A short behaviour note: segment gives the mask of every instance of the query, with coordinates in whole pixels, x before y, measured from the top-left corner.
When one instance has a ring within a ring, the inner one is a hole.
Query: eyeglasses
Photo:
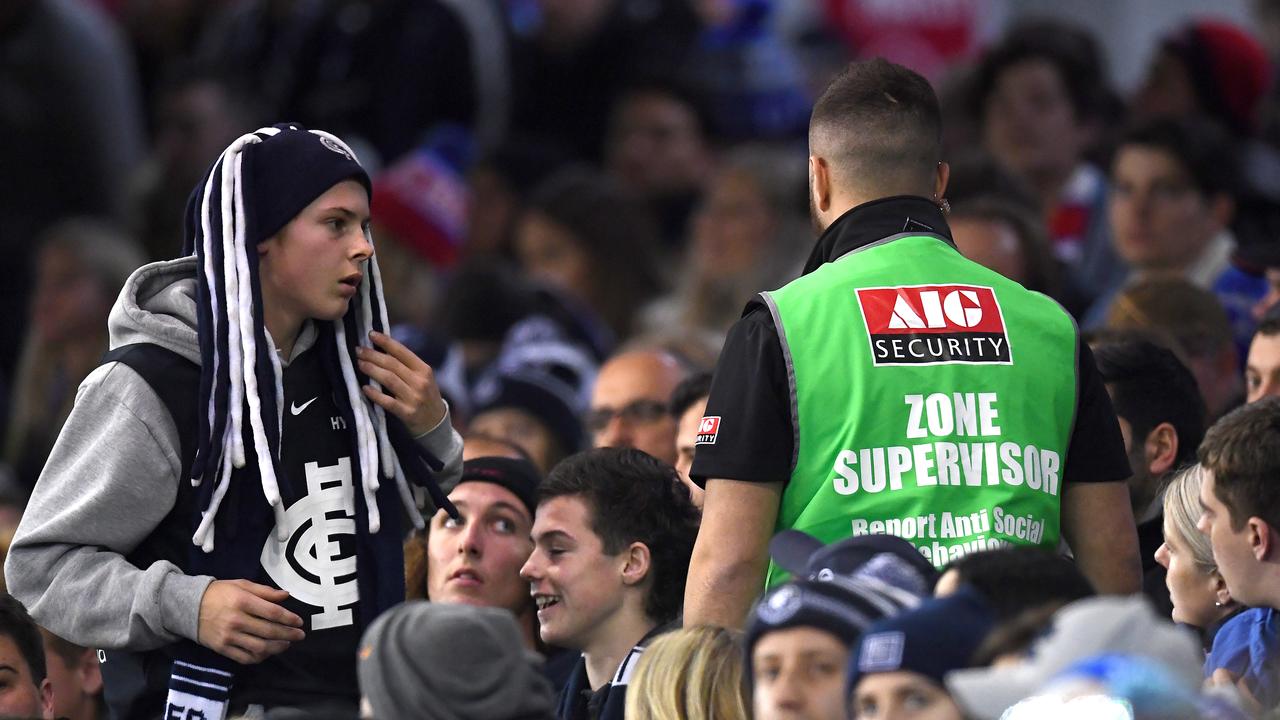
[[[657,421],[667,416],[667,404],[662,402],[648,399],[640,399],[630,403],[618,410],[607,407],[592,408],[585,417],[585,423],[588,430],[592,433],[598,433],[604,431],[616,416],[629,424],[649,424]]]

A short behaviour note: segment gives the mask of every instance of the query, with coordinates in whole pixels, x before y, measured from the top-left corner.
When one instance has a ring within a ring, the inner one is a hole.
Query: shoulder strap
[[[174,421],[179,437],[182,462],[182,478],[189,476],[196,449],[197,416],[200,369],[198,365],[173,351],[152,343],[137,343],[118,347],[109,351],[103,356],[101,364],[119,362],[128,366],[143,378],[164,403]]]
[[[161,399],[174,421],[179,437],[183,478],[189,477],[196,449],[198,398],[200,367],[177,353],[154,344],[138,343],[115,348],[104,355],[101,364],[120,362],[137,372]],[[163,715],[172,660],[173,646],[147,651],[107,650],[99,655],[104,683],[104,698],[112,718],[152,718]],[[161,559],[183,565],[178,561],[189,545],[191,509],[185,509],[183,497],[189,497],[190,482],[178,482],[179,494],[173,511],[126,559],[142,569]]]

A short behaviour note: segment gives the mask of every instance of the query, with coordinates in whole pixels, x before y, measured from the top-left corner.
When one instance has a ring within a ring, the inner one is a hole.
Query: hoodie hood
[[[152,343],[170,350],[199,365],[201,359],[197,331],[196,260],[193,256],[144,265],[133,273],[126,282],[110,313],[108,321],[110,349],[134,343]]]

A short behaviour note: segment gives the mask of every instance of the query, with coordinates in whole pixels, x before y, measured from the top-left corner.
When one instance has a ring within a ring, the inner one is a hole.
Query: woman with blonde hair
[[[627,693],[625,716],[629,720],[737,720],[746,718],[748,705],[744,677],[744,655],[741,632],[713,626],[700,626],[677,630],[660,636],[648,645],[638,662]]]
[[[1204,469],[1197,463],[1177,473],[1167,486],[1164,496],[1164,542],[1155,553],[1155,560],[1167,569],[1166,583],[1173,605],[1172,620],[1192,626],[1199,630],[1206,649],[1212,646],[1214,636],[1225,621],[1242,609],[1233,599],[1217,567],[1208,537],[1198,531],[1196,525],[1201,513],[1199,495]]]

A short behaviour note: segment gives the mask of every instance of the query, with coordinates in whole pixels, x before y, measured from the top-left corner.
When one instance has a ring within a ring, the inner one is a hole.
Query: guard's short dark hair
[[[1004,36],[1001,41],[982,58],[975,73],[972,111],[975,117],[985,122],[985,107],[1001,76],[1008,68],[1026,61],[1039,60],[1047,62],[1054,68],[1069,96],[1077,121],[1086,121],[1105,115],[1114,98],[1107,85],[1102,55],[1094,38],[1080,26],[1049,19],[1033,19],[1016,24]]]
[[[1202,197],[1209,198],[1224,194],[1234,197],[1239,192],[1240,174],[1235,148],[1230,138],[1221,127],[1206,119],[1195,117],[1172,118],[1162,117],[1136,126],[1124,133],[1117,146],[1119,151],[1131,146],[1153,149],[1167,153],[1181,165],[1190,181]]]
[[[539,488],[539,502],[567,496],[580,498],[589,507],[591,528],[601,539],[604,552],[617,555],[634,542],[644,543],[650,550],[652,583],[645,601],[645,611],[650,619],[662,623],[675,619],[681,611],[688,567],[699,524],[699,514],[673,468],[641,451],[631,448],[599,448],[573,455],[556,466]]]
[[[1072,561],[1042,548],[1029,546],[1010,546],[965,555],[950,564],[946,569],[956,571],[962,584],[969,584],[986,598],[999,621],[1009,620],[1030,609],[1053,603],[1063,604],[1094,595],[1096,591]]]
[[[1268,398],[1234,409],[1210,427],[1199,449],[1199,459],[1203,466],[1213,474],[1215,495],[1229,509],[1231,526],[1238,531],[1250,517],[1260,517],[1273,528],[1280,529],[1280,448],[1280,398]]]
[[[673,391],[669,405],[670,415],[678,421],[685,412],[698,401],[709,396],[713,374],[708,371],[699,371],[687,377],[678,384]]]
[[[47,676],[46,662],[42,637],[36,624],[23,604],[7,592],[0,592],[0,635],[10,638],[29,667],[33,682],[38,688]]]
[[[917,185],[931,180],[942,151],[941,113],[935,92],[926,79],[909,69],[880,58],[849,64],[828,86],[814,106],[810,123],[810,147],[825,152],[836,173],[846,180],[874,188],[885,186],[897,188],[907,181]]]
[[[1140,443],[1159,423],[1168,422],[1174,427],[1179,445],[1175,461],[1178,466],[1194,462],[1196,449],[1203,438],[1206,410],[1194,376],[1172,351],[1143,339],[1134,338],[1101,343],[1094,350],[1094,358],[1102,379],[1110,386],[1112,401],[1116,413],[1130,423],[1135,443]]]

